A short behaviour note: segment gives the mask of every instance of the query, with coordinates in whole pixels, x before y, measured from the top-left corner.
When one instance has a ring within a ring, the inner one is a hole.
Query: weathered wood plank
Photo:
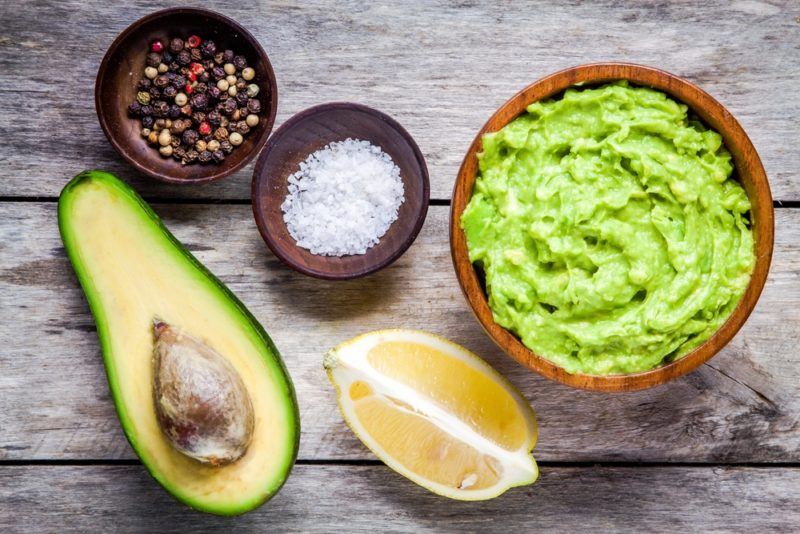
[[[562,461],[640,460],[645,461],[742,462],[800,461],[800,400],[796,391],[800,378],[800,246],[800,210],[777,210],[777,240],[772,272],[760,304],[742,332],[726,350],[694,374],[650,391],[617,395],[581,392],[548,382],[503,356],[483,333],[462,298],[450,265],[446,226],[447,207],[433,206],[419,239],[396,265],[367,279],[331,284],[294,274],[271,256],[257,233],[249,206],[188,205],[155,205],[171,230],[236,292],[272,334],[287,363],[298,390],[303,426],[300,457],[304,459],[357,459],[372,458],[341,421],[330,386],[320,365],[323,352],[338,342],[369,330],[390,327],[424,328],[446,336],[482,355],[518,386],[537,410],[541,430],[537,458]],[[0,203],[0,370],[0,459],[109,459],[134,457],[120,430],[108,392],[92,318],[60,245],[53,203]]]
[[[800,25],[795,1],[622,2],[617,0],[593,2],[436,1],[415,3],[343,1],[275,2],[214,2],[215,8],[237,19],[260,39],[272,59],[280,87],[278,125],[300,109],[326,101],[353,100],[382,109],[399,120],[416,138],[430,166],[433,198],[449,198],[457,168],[473,136],[498,105],[536,78],[566,67],[590,61],[621,60],[651,64],[689,78],[714,95],[734,113],[751,136],[762,156],[777,200],[800,200],[795,141],[800,138],[800,100],[795,97],[800,78]],[[3,141],[0,145],[0,196],[55,196],[70,177],[85,168],[107,168],[132,181],[146,196],[220,198],[249,198],[250,167],[218,184],[195,188],[157,185],[139,176],[113,152],[100,130],[93,110],[93,79],[101,58],[113,38],[130,23],[156,8],[147,0],[125,2],[34,0],[16,7],[0,20],[0,114],[3,118]],[[180,2],[160,2],[162,8]]]
[[[518,532],[527,530],[573,532],[790,532],[800,524],[800,469],[659,467],[641,468],[601,467],[544,468],[540,480],[533,486],[515,489],[492,501],[471,503],[444,500],[414,485],[382,466],[320,466],[298,465],[282,491],[273,500],[254,512],[237,518],[220,518],[197,513],[171,499],[147,474],[142,466],[41,466],[0,468],[0,531],[9,532],[113,531],[202,532],[224,531],[313,532]]]

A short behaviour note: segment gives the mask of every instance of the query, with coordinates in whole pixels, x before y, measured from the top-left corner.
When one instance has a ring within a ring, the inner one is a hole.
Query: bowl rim
[[[138,19],[130,24],[114,39],[101,60],[95,79],[94,97],[95,113],[106,137],[117,153],[138,171],[147,176],[162,182],[181,185],[206,183],[218,181],[238,171],[250,163],[263,148],[271,134],[277,114],[278,100],[278,88],[274,70],[268,55],[256,37],[235,20],[221,13],[209,9],[193,7],[172,7],[153,12]],[[168,15],[187,14],[209,17],[230,26],[254,47],[259,58],[264,61],[271,92],[271,104],[268,115],[265,119],[266,125],[261,136],[256,141],[250,152],[245,155],[240,162],[229,167],[219,166],[204,166],[210,170],[218,169],[209,175],[196,178],[177,178],[163,171],[154,171],[141,164],[137,159],[129,155],[122,147],[111,130],[106,115],[101,110],[101,87],[105,77],[110,58],[122,45],[124,41],[144,24]]]
[[[695,84],[658,68],[624,62],[600,62],[580,65],[561,70],[537,80],[514,95],[495,111],[475,136],[460,166],[453,190],[449,223],[451,255],[459,284],[472,311],[490,338],[509,356],[546,378],[580,389],[609,392],[633,391],[656,386],[691,372],[715,355],[736,335],[754,308],[766,282],[772,255],[774,234],[774,211],[768,180],[760,159],[751,141],[739,123],[723,105]],[[722,126],[710,125],[722,136],[738,167],[741,159],[745,162],[753,183],[753,196],[747,191],[752,204],[751,215],[758,209],[760,215],[751,222],[756,260],[749,284],[733,312],[709,339],[681,358],[651,370],[636,373],[613,375],[570,374],[561,367],[530,350],[512,333],[494,322],[486,294],[480,284],[476,271],[468,257],[465,235],[460,227],[460,217],[471,196],[477,174],[477,154],[482,148],[482,136],[487,132],[499,130],[521,114],[528,104],[554,96],[578,84],[599,84],[617,80],[627,80],[636,85],[651,87],[686,105],[707,123],[717,122]]]
[[[380,110],[358,103],[343,101],[335,101],[315,105],[296,113],[277,128],[269,138],[264,149],[260,153],[254,169],[251,187],[252,210],[259,232],[271,251],[282,263],[295,271],[311,277],[331,281],[350,280],[367,276],[389,266],[401,257],[415,241],[425,222],[430,201],[430,191],[429,172],[423,155],[418,145],[409,132],[393,118]],[[423,186],[420,209],[415,214],[416,220],[410,231],[393,253],[383,260],[357,272],[339,273],[314,269],[297,264],[291,257],[284,254],[268,230],[265,211],[260,207],[261,189],[270,180],[266,172],[266,163],[272,151],[287,133],[291,131],[297,124],[317,114],[327,112],[332,110],[359,111],[379,120],[397,131],[411,149],[420,170],[419,177]]]

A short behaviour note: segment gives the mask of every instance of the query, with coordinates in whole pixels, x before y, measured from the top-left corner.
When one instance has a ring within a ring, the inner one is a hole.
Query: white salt
[[[340,142],[334,142],[312,154],[300,164],[300,169],[288,178],[288,193],[281,206],[288,231],[300,247],[307,249],[313,254],[335,256],[363,254],[378,242],[398,216],[398,210],[404,199],[404,190],[399,169],[388,155],[379,148],[363,140],[347,139]]]

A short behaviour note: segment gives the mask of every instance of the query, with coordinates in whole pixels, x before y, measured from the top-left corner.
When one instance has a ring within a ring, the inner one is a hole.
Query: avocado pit
[[[252,438],[254,423],[254,412],[251,399],[238,372],[223,356],[196,338],[162,321],[154,321],[155,345],[153,355],[153,395],[158,423],[165,437],[176,450],[204,464],[212,466],[222,466],[236,461],[245,454]]]

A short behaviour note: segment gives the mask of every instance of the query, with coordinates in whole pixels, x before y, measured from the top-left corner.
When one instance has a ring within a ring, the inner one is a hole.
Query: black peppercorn
[[[190,51],[191,60],[196,62],[201,60],[202,58],[202,54],[199,48],[192,48]]]
[[[206,93],[208,89],[208,88],[207,84],[200,82],[194,87],[194,92],[197,93]]]
[[[160,88],[154,86],[149,89],[148,93],[151,97],[152,101],[160,98],[161,96],[161,92]]]
[[[183,90],[186,84],[186,77],[182,75],[178,74],[174,74],[171,81],[172,84],[176,89]]]
[[[218,52],[214,57],[214,63],[218,64],[222,64],[223,60],[223,54],[222,52]]]
[[[217,80],[224,78],[226,75],[222,67],[217,66],[212,69],[211,73],[214,79]]]
[[[203,150],[203,151],[199,153],[199,155],[198,160],[202,163],[207,163],[211,161],[212,159],[212,154],[211,152],[207,150]]]
[[[234,57],[232,62],[234,66],[238,69],[243,69],[247,66],[247,62],[244,56],[240,55],[238,55]]]
[[[192,146],[198,141],[200,137],[198,131],[191,129],[187,129],[182,135],[183,143],[187,145]]]
[[[228,140],[224,140],[220,142],[220,150],[221,150],[225,153],[229,154],[233,151],[233,146]]]
[[[172,38],[169,44],[169,49],[172,53],[177,54],[184,49],[184,43],[182,39],[178,38]]]
[[[191,118],[193,122],[199,126],[202,122],[204,122],[206,118],[206,114],[205,113],[200,111],[197,111],[192,114]]]
[[[206,40],[201,44],[200,49],[203,56],[211,58],[216,54],[216,44],[211,40]]]
[[[174,148],[173,153],[173,157],[178,160],[183,159],[186,155],[186,150],[181,146],[179,146]]]
[[[146,57],[146,65],[152,67],[157,67],[162,61],[161,55],[156,53],[148,53]]]
[[[182,50],[176,55],[176,60],[179,65],[184,66],[188,65],[192,60],[191,53],[187,50]]]
[[[198,78],[199,81],[205,83],[209,82],[210,78],[208,71],[204,71]]]
[[[234,130],[235,131],[243,135],[245,135],[250,132],[250,127],[248,126],[244,120],[240,120],[240,121],[236,123]]]
[[[190,163],[198,159],[199,153],[195,150],[192,149],[187,151],[185,157],[183,161],[186,163]]]
[[[218,149],[213,152],[212,155],[213,160],[218,163],[224,161],[225,157],[225,155],[222,150]]]
[[[143,116],[141,119],[142,127],[145,128],[150,129],[153,127],[154,123],[154,119],[153,117],[148,115],[149,116]]]
[[[137,117],[141,115],[141,110],[142,104],[140,104],[137,100],[129,105],[128,110],[129,115],[133,117]]]
[[[229,99],[224,102],[222,112],[228,115],[232,114],[237,108],[236,102],[235,99]],[[249,103],[248,101],[248,105],[249,107]]]
[[[168,65],[169,70],[173,72],[177,72],[180,68],[180,65],[176,62],[178,61],[174,61]]]
[[[142,105],[141,109],[141,113],[143,117],[147,117],[152,115],[153,114],[153,110],[152,106],[148,105]]]
[[[229,49],[225,49],[223,53],[223,62],[225,63],[229,63],[233,62],[235,55],[233,51]]]
[[[247,103],[247,109],[252,113],[256,114],[260,112],[261,110],[261,104],[259,100],[255,99],[249,99]]]
[[[154,85],[157,87],[161,88],[165,87],[169,84],[169,80],[167,76],[163,74],[158,76],[157,76],[154,81]]]
[[[171,119],[175,119],[179,117],[180,117],[181,113],[180,108],[179,106],[172,104],[174,105],[170,105],[168,115]]]
[[[221,124],[221,115],[218,111],[214,110],[207,114],[206,119],[212,126],[217,127]]]
[[[150,79],[146,78],[143,78],[138,82],[137,87],[139,90],[148,91],[150,88],[152,83]]]
[[[170,132],[176,136],[183,133],[191,125],[190,121],[183,119],[178,119],[173,121],[172,125],[170,128]]]
[[[169,111],[169,106],[166,101],[161,100],[156,102],[152,105],[153,109],[153,115],[156,117],[162,118],[167,116]]]
[[[249,99],[246,93],[245,92],[241,92],[236,94],[236,101],[239,106],[246,106]]]
[[[174,98],[177,93],[177,89],[174,86],[170,85],[163,89],[162,94],[165,97],[170,98]]]
[[[193,111],[191,105],[187,104],[180,108],[182,114],[189,116],[191,116],[191,115]]]
[[[162,63],[163,63],[168,65],[174,61],[174,56],[171,52],[167,51],[166,51],[162,53],[162,59],[161,57]]]
[[[214,100],[218,100],[221,94],[221,90],[217,87],[216,86],[212,86],[208,88],[207,94],[210,99]]]

